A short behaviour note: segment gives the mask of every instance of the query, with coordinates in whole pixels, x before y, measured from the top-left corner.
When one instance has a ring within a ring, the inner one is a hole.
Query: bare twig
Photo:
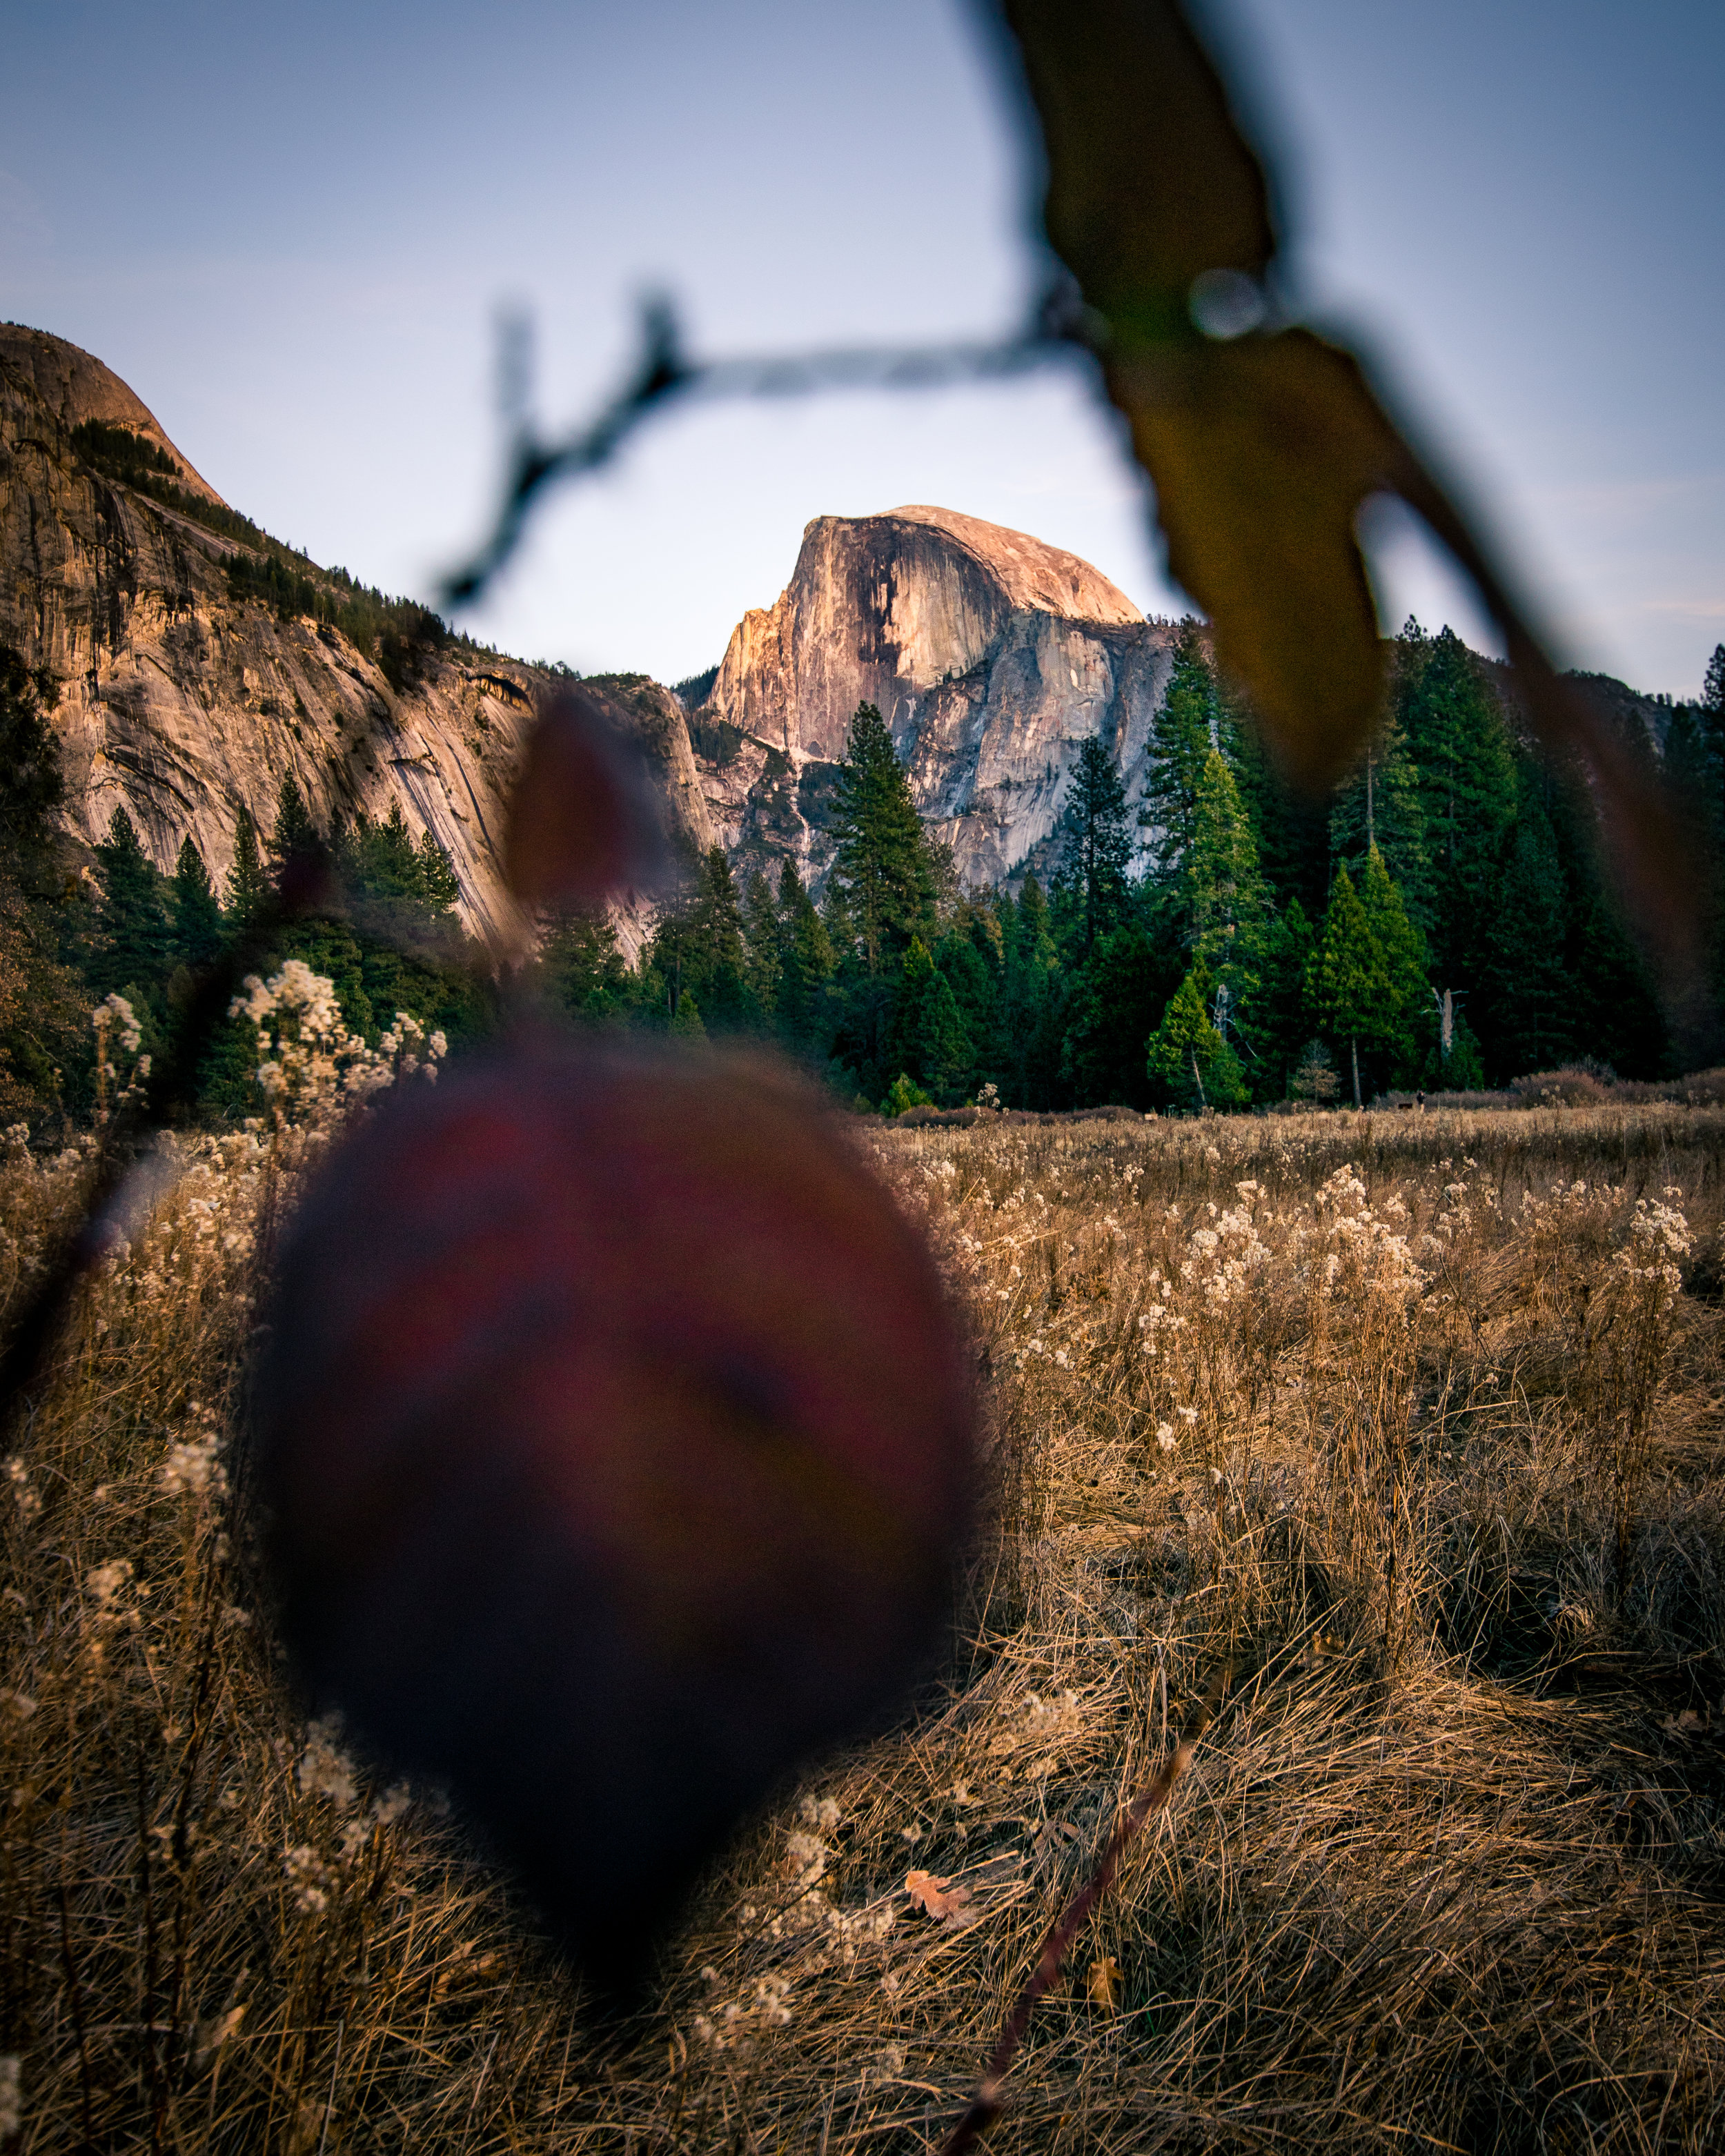
[[[516,547],[536,497],[555,482],[592,474],[612,460],[634,431],[673,400],[702,401],[809,395],[830,389],[918,389],[1016,375],[1074,357],[1085,345],[1086,316],[1069,283],[1053,286],[1022,333],[1002,340],[954,341],[922,346],[862,346],[701,362],[683,351],[674,311],[663,296],[643,303],[640,352],[623,384],[592,420],[557,441],[541,439],[528,418],[519,417],[502,502],[492,532],[467,564],[450,573],[442,588],[442,603],[453,608],[475,603]],[[503,368],[510,378],[505,405],[520,413],[524,404],[519,378],[524,363],[519,326],[508,326],[504,331]]]
[[[1165,1807],[1178,1781],[1191,1762],[1198,1742],[1212,1722],[1232,1677],[1232,1666],[1224,1663],[1217,1670],[1207,1693],[1173,1753],[1152,1782],[1121,1815],[1093,1875],[1065,1908],[1046,1938],[1034,1970],[1019,1995],[973,2100],[944,2145],[942,2156],[957,2156],[973,2146],[999,2114],[1003,2084],[1028,2028],[1035,2005],[1056,1979],[1068,1949],[1112,1881],[1127,1846],[1153,1814]]]

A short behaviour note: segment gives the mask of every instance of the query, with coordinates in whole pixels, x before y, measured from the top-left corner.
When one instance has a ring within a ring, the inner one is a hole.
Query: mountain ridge
[[[0,637],[55,675],[70,830],[91,846],[124,804],[157,866],[167,870],[189,834],[218,881],[228,866],[241,812],[267,830],[283,778],[294,777],[316,821],[386,814],[398,800],[415,840],[428,831],[450,858],[466,927],[485,937],[507,918],[500,859],[505,805],[536,703],[567,676],[456,639],[423,607],[391,601],[268,537],[204,481],[133,390],[92,355],[47,332],[0,325]],[[1086,738],[1100,737],[1130,798],[1140,798],[1151,766],[1151,726],[1171,670],[1178,625],[1149,619],[1091,564],[1025,534],[928,504],[809,521],[785,589],[738,622],[705,699],[692,710],[648,676],[603,677],[666,799],[671,827],[691,850],[720,844],[743,875],[792,859],[818,891],[831,863],[830,811],[850,718],[861,702],[880,708],[907,769],[916,803],[968,885],[996,886],[1051,868],[1067,778]],[[178,470],[173,484],[79,450],[77,434],[91,425],[121,431]],[[1591,684],[1659,752],[1670,706],[1604,680]],[[618,923],[632,954],[649,923],[637,908]]]

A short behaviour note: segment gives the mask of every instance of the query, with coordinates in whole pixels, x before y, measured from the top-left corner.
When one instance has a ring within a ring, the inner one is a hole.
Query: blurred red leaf
[[[599,692],[581,686],[564,690],[547,702],[528,742],[526,760],[512,796],[505,850],[505,875],[514,897],[527,911],[567,905],[593,906],[629,891],[649,891],[663,870],[665,844],[660,805],[622,717]]]
[[[636,1970],[701,1863],[790,1767],[891,1706],[937,1644],[969,1502],[972,1409],[966,1361],[930,1255],[817,1096],[767,1058],[673,1053],[647,1043],[521,1040],[385,1106],[331,1158],[284,1243],[262,1397],[261,1460],[285,1618],[308,1678],[392,1761],[450,1787],[592,1972],[617,1980]]]

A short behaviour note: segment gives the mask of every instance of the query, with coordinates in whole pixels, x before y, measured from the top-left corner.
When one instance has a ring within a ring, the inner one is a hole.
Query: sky
[[[1016,326],[1045,273],[1029,213],[1034,174],[990,40],[957,0],[497,0],[484,11],[428,0],[22,6],[5,8],[7,127],[0,137],[0,315],[66,336],[112,366],[227,500],[281,537],[386,589],[426,597],[487,526],[501,469],[495,331],[506,314],[531,321],[535,409],[548,429],[588,414],[629,362],[639,295],[669,293],[701,355],[999,334]],[[1514,561],[1564,661],[1691,696],[1725,629],[1725,7],[1695,0],[1213,0],[1209,17],[1282,176],[1298,311],[1366,339],[1403,411]],[[556,495],[495,588],[460,625],[515,655],[676,680],[716,663],[739,615],[778,594],[809,519],[930,501],[1029,531],[1090,559],[1150,613],[1187,609],[1163,572],[1148,490],[1076,372],[1004,385],[683,409],[644,433],[604,475]],[[1381,614],[1392,628],[1410,610],[1491,646],[1471,597],[1415,526],[1390,517],[1371,536]]]

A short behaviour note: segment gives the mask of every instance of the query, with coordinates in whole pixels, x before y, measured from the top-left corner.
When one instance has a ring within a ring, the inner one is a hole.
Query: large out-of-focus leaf
[[[1401,443],[1352,356],[1304,330],[1251,331],[1228,342],[1204,336],[1193,319],[1194,294],[1219,273],[1232,274],[1249,302],[1272,275],[1278,240],[1263,163],[1238,124],[1224,84],[1176,0],[1002,0],[1042,126],[1047,156],[1046,232],[1099,322],[1108,393],[1130,423],[1136,454],[1153,482],[1172,572],[1211,619],[1219,658],[1247,690],[1286,767],[1314,786],[1337,778],[1365,742],[1382,709],[1384,663],[1372,596],[1353,528],[1360,503],[1393,481]]]
[[[1277,234],[1265,170],[1234,118],[1224,87],[1179,8],[1133,0],[1006,0],[1005,12],[1019,40],[1049,157],[1045,219],[1051,244],[1080,279],[1087,300],[1122,337],[1190,337],[1187,295],[1203,273],[1226,268],[1260,281],[1276,252]]]
[[[1209,616],[1219,659],[1245,689],[1285,767],[1314,788],[1342,775],[1382,718],[1384,656],[1354,523],[1371,495],[1399,494],[1449,548],[1503,630],[1529,722],[1547,747],[1574,757],[1593,789],[1626,900],[1661,974],[1671,1015],[1698,1045],[1709,1027],[1700,1013],[1697,884],[1674,809],[1582,693],[1558,676],[1484,542],[1394,421],[1356,356],[1308,331],[1276,324],[1277,235],[1265,165],[1237,121],[1227,90],[1178,0],[998,0],[1016,44],[1047,152],[1045,229],[1082,292],[1111,398],[1129,422],[1137,456],[1153,483],[1172,572]],[[1205,336],[1207,293],[1232,294],[1236,336]]]
[[[891,1706],[937,1644],[971,1492],[972,1407],[962,1345],[930,1254],[814,1092],[769,1059],[675,1054],[669,1044],[525,1036],[383,1107],[327,1163],[284,1242],[260,1394],[260,1458],[284,1616],[307,1681],[388,1759],[449,1788],[598,1982],[636,1977],[701,1864],[783,1774]]]
[[[1300,328],[1270,336],[1114,357],[1106,368],[1111,394],[1128,417],[1139,461],[1154,475],[1171,572],[1211,618],[1219,663],[1245,685],[1292,776],[1312,785],[1331,781],[1348,767],[1382,711],[1383,661],[1373,600],[1353,531],[1355,515],[1366,498],[1396,484],[1402,448],[1352,355]]]
[[[528,911],[568,906],[596,906],[630,890],[649,891],[663,869],[666,851],[662,810],[637,749],[611,701],[583,685],[562,690],[548,701],[528,742],[526,758],[512,796],[505,850],[506,879],[516,901]]]

